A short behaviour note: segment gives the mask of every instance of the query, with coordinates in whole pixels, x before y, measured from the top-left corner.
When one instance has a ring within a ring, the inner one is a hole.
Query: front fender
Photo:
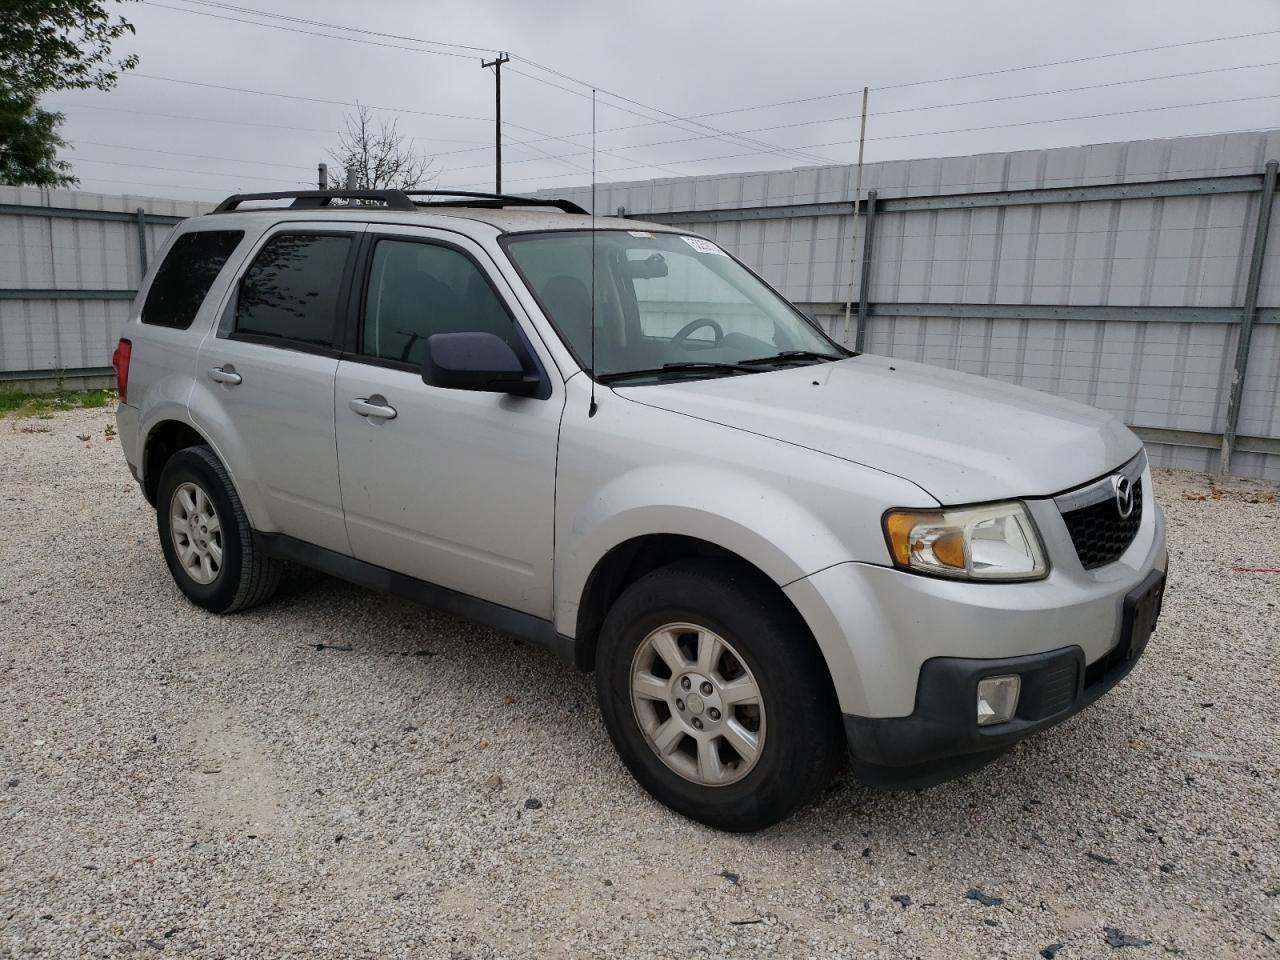
[[[651,534],[677,534],[708,542],[751,563],[782,589],[821,570],[851,561],[888,562],[879,518],[888,506],[936,506],[936,501],[910,481],[810,449],[604,394],[595,417],[590,415],[584,377],[567,381],[570,394],[562,424],[556,503],[555,580],[555,621],[559,634],[576,638],[582,597],[596,565],[621,543]],[[836,682],[859,677],[850,638],[831,627],[826,618],[797,605]]]
[[[613,549],[634,538],[657,534],[677,534],[710,542],[752,563],[781,587],[821,568],[850,559],[849,550],[810,510],[794,499],[760,481],[711,466],[665,465],[640,468],[614,478],[573,508],[564,537],[558,537],[556,628],[568,637],[575,634],[580,600],[596,564]],[[722,491],[723,497],[707,496],[710,491]]]

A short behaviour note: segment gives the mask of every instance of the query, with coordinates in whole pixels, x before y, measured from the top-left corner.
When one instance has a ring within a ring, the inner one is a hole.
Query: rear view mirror
[[[538,376],[526,376],[520,359],[508,344],[496,335],[484,332],[434,334],[428,338],[422,369],[422,380],[429,385],[444,388],[527,396],[534,394],[539,386]]]
[[[628,277],[632,279],[650,279],[668,276],[668,267],[664,257],[659,253],[654,253],[644,260],[627,260],[625,270]]]

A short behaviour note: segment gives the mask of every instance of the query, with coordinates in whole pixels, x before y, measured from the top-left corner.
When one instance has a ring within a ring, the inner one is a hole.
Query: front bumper
[[[900,718],[912,715],[917,703],[917,687],[924,663],[937,658],[999,659],[1054,652],[1068,646],[1080,646],[1088,665],[1105,657],[1121,638],[1123,598],[1153,572],[1167,567],[1164,515],[1152,497],[1133,542],[1117,561],[1096,569],[1083,569],[1060,511],[1052,499],[1024,500],[1034,519],[1051,560],[1051,570],[1044,580],[1023,583],[969,582],[924,576],[877,564],[858,562],[839,563],[786,585],[783,590],[809,628],[824,656],[842,712],[868,718]],[[1143,490],[1152,490],[1149,469],[1143,477]]]
[[[844,722],[854,774],[867,785],[893,787],[922,787],[948,780],[986,764],[1023,738],[1065,720],[1090,705],[1123,679],[1141,657],[1157,615],[1166,572],[1154,569],[1130,595],[1125,604],[1126,612],[1157,590],[1149,623],[1135,626],[1129,612],[1120,641],[1104,656],[1087,665],[1084,650],[1077,644],[1042,653],[996,659],[940,657],[927,661],[920,670],[915,709],[909,717],[871,718],[845,714]],[[1014,718],[1002,723],[980,727],[976,721],[976,689],[981,678],[1015,673],[1021,677],[1021,693]]]

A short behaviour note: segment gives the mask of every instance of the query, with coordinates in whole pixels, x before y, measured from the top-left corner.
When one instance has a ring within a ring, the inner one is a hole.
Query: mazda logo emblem
[[[1119,517],[1126,520],[1131,516],[1134,507],[1133,486],[1128,477],[1121,475],[1112,477],[1114,487],[1115,499]]]

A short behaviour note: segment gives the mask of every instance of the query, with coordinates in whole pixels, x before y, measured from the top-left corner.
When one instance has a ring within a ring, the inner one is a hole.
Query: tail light
[[[131,341],[127,339],[120,339],[112,357],[112,365],[116,374],[119,398],[122,403],[127,402],[127,393],[129,369],[131,356]]]

